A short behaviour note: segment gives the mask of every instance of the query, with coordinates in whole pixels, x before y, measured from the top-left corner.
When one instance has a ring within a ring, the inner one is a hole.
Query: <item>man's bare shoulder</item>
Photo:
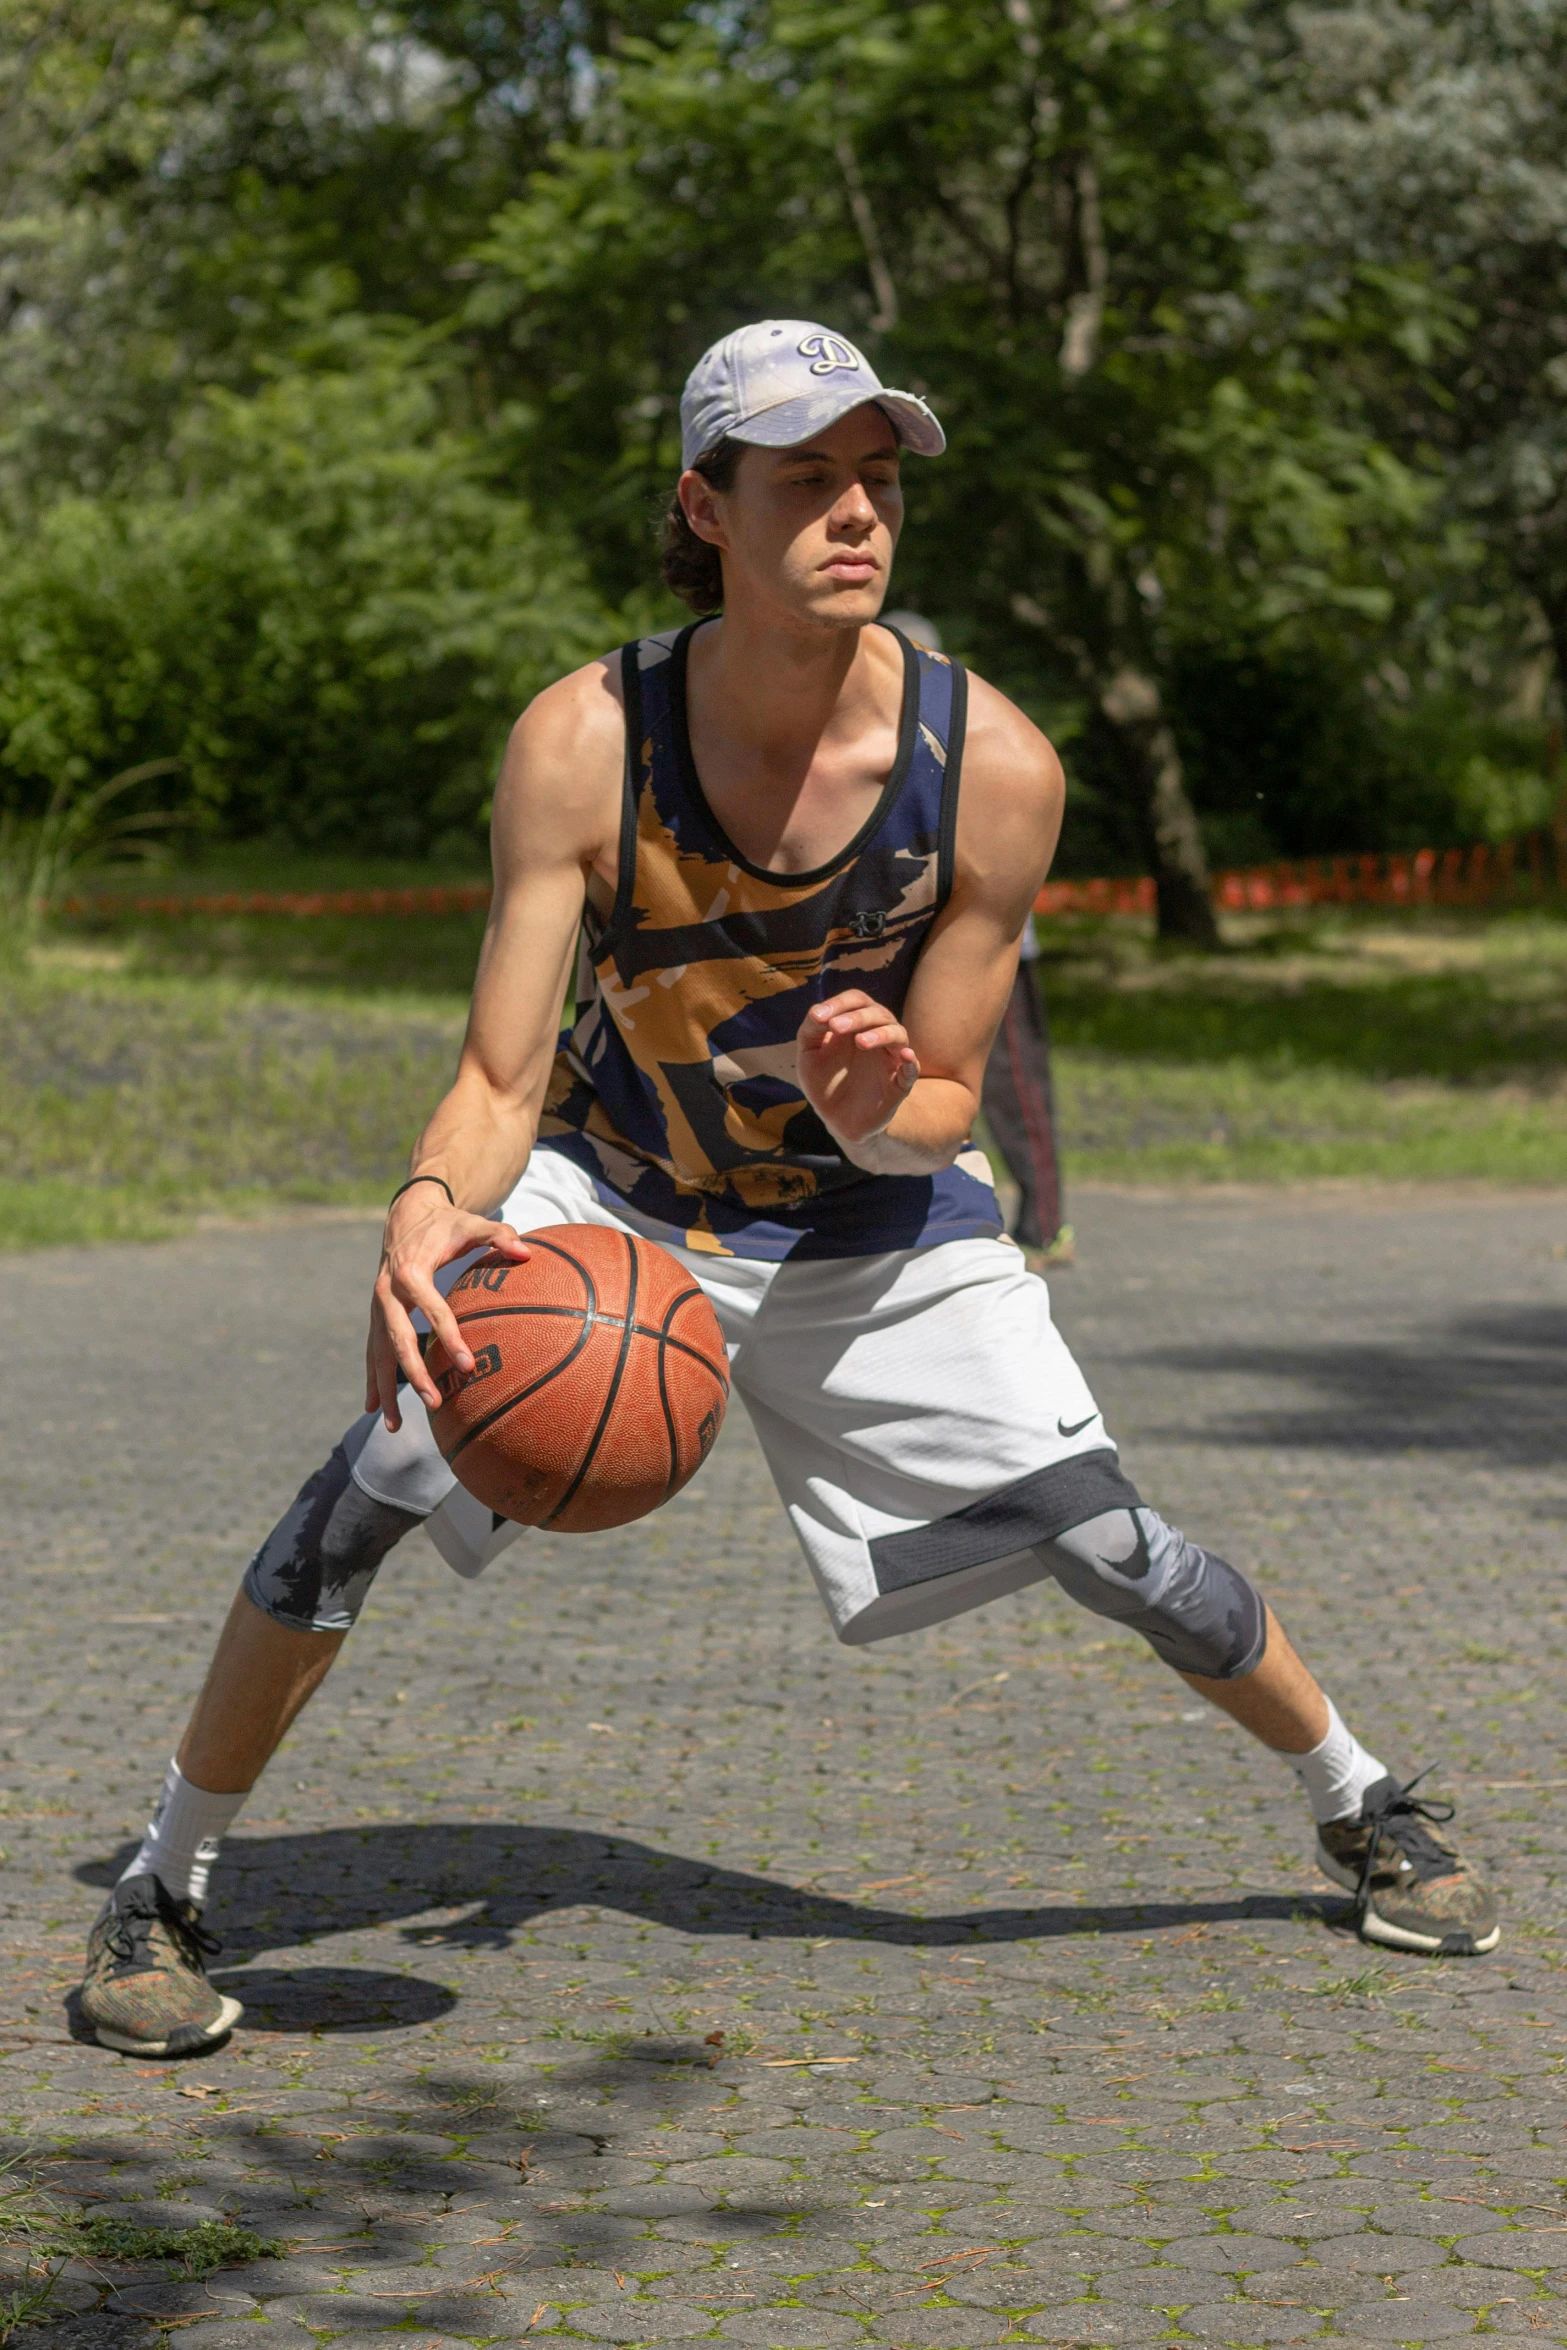
[[[1022,884],[1029,901],[1047,872],[1059,832],[1064,804],[1065,781],[1060,761],[1048,738],[1015,704],[988,683],[971,674],[968,722],[958,812],[956,848],[959,876],[983,888],[994,881],[1006,896]]]
[[[609,653],[560,678],[532,699],[517,721],[510,740],[529,762],[597,763],[607,756],[615,760],[617,775],[624,748],[624,712],[618,655]]]
[[[618,838],[621,785],[625,756],[624,715],[618,656],[609,653],[553,682],[529,703],[513,727],[495,791],[494,818],[497,841],[521,848],[525,842],[530,859],[553,852],[591,856]]]
[[[1065,789],[1060,759],[1046,736],[1019,707],[987,682],[970,671],[963,786],[965,797],[973,789],[987,798],[999,790],[1020,800],[1026,810],[1046,814]]]

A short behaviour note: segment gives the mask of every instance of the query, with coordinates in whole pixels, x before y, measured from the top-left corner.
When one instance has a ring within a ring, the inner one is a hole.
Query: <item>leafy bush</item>
[[[9,770],[11,804],[40,810],[61,777],[97,777],[154,757],[181,762],[193,806],[210,829],[413,854],[448,833],[471,834],[482,817],[499,749],[520,704],[553,676],[614,642],[620,625],[594,598],[567,543],[485,475],[474,444],[443,421],[441,352],[409,331],[352,320],[314,361],[279,374],[253,398],[212,391],[187,414],[161,477],[114,496],[60,498],[0,549],[0,778]]]

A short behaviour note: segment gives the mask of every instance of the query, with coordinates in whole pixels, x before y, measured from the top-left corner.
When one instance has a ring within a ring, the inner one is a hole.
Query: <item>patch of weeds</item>
[[[243,2265],[256,2259],[281,2257],[282,2245],[249,2229],[222,2222],[204,2221],[189,2228],[156,2228],[108,2217],[87,2217],[71,2230],[77,2248],[115,2263],[161,2263],[170,2275],[195,2280],[226,2266]]]
[[[53,2204],[27,2181],[16,2179],[0,2190],[0,2246],[27,2249],[27,2274],[0,2298],[0,2345],[7,2343],[18,2329],[37,2322],[48,2314],[53,2300],[58,2272],[47,2267],[48,2257],[64,2251],[60,2242],[61,2218]],[[0,2165],[0,2181],[16,2170],[16,2157]]]
[[[759,2035],[744,2025],[708,2034],[704,2044],[712,2046],[715,2052],[713,2061],[747,2055],[759,2045]]]
[[[563,2036],[596,2048],[609,2057],[619,2059],[630,2053],[639,2036],[633,2031],[624,2027],[598,2026],[569,2026]]]
[[[12,2245],[51,2237],[59,2226],[59,2216],[52,2202],[28,2181],[16,2177],[9,2186],[0,2186],[0,2245]],[[0,2181],[10,2177],[17,2169],[18,2157],[13,2157],[0,2164]]]
[[[36,2282],[29,2282],[0,2298],[0,2345],[7,2343],[18,2329],[37,2322],[47,2314],[53,2298],[56,2280],[55,2272],[47,2272],[40,2275]]]
[[[430,2095],[455,2112],[466,2114],[476,2114],[496,2109],[506,2102],[506,2093],[500,2085],[454,2082],[430,2082],[425,2085]]]
[[[1387,1987],[1390,1979],[1387,1970],[1378,1963],[1372,1963],[1355,1973],[1331,1978],[1309,1987],[1309,1995],[1321,1998],[1363,1997],[1369,2000],[1377,1998]]]
[[[223,2267],[281,2255],[282,2246],[246,2228],[208,2221],[187,2229],[147,2227],[108,2217],[81,2217],[65,2210],[30,2184],[19,2179],[8,2187],[0,2186],[0,2245],[27,2248],[29,2273],[0,2300],[0,2347],[22,2328],[39,2322],[50,2313],[61,2265],[73,2257],[99,2258],[117,2263],[158,2263],[171,2275],[196,2281]],[[16,2167],[9,2163],[0,2166],[0,2182]]]

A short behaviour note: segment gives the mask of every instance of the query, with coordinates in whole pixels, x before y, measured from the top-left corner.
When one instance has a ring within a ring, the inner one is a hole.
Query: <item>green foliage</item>
[[[1553,641],[1558,666],[1567,655],[1567,447],[1562,394],[1567,385],[1560,326],[1567,282],[1567,9],[1562,0],[1323,0],[1289,12],[1260,121],[1268,136],[1268,162],[1257,183],[1256,245],[1266,282],[1299,307],[1318,348],[1351,356],[1370,403],[1406,447],[1423,442],[1439,466],[1446,510],[1473,550],[1468,596],[1484,581],[1528,628],[1524,590]]]
[[[317,363],[284,370],[249,398],[212,391],[184,418],[161,480],[144,492],[58,501],[9,547],[0,578],[0,756],[19,779],[73,777],[123,763],[135,747],[179,760],[203,823],[242,834],[281,831],[305,842],[370,836],[378,851],[412,851],[446,831],[474,838],[507,725],[539,685],[613,640],[616,624],[596,603],[559,535],[538,528],[522,503],[485,478],[476,449],[438,414],[442,357],[417,337],[351,320],[323,338]]]
[[[412,851],[447,831],[474,838],[503,736],[521,703],[551,677],[612,641],[616,623],[596,604],[560,535],[539,529],[523,504],[486,477],[473,444],[441,421],[441,354],[420,337],[351,320],[322,335],[315,365],[295,364],[248,398],[214,390],[187,413],[157,483],[139,493],[60,499],[6,549],[0,580],[0,759],[21,780],[80,775],[125,763],[133,748],[179,760],[203,822],[244,834],[276,831],[306,842],[365,838],[380,852]]]
[[[569,486],[602,580],[623,589],[645,562],[645,516],[677,469],[674,392],[707,339],[749,314],[825,315],[864,337],[888,379],[931,389],[950,429],[946,460],[906,466],[912,514],[894,588],[1065,741],[1072,781],[1064,869],[1141,869],[1161,853],[1117,691],[1129,677],[1169,716],[1212,847],[1222,855],[1447,839],[1492,830],[1507,792],[1479,791],[1474,758],[1539,774],[1542,741],[1452,744],[1453,679],[1418,641],[1437,600],[1432,578],[1458,579],[1473,541],[1448,545],[1433,521],[1442,485],[1422,446],[1399,449],[1365,394],[1355,324],[1337,339],[1263,282],[1245,194],[1263,154],[1247,11],[1216,0],[1106,10],[857,0],[853,6],[762,7],[668,24],[658,40],[624,45],[573,136],[497,218],[468,314],[530,419],[518,464]],[[1225,724],[1275,737],[1238,823],[1225,772]],[[1192,687],[1201,672],[1225,677],[1222,711]],[[1421,683],[1384,684],[1401,657]]]
[[[0,966],[16,964],[37,941],[52,903],[90,875],[122,865],[148,862],[174,818],[167,812],[147,809],[128,815],[115,806],[126,795],[175,770],[177,761],[154,761],[89,787],[68,771],[59,776],[40,817],[28,823],[12,809],[0,810]]]
[[[74,2231],[83,2251],[118,2263],[160,2263],[170,2275],[197,2280],[224,2267],[282,2255],[282,2246],[250,2229],[217,2221],[203,2221],[189,2228],[151,2227],[107,2217],[87,2216]]]
[[[1198,859],[1151,812],[1195,797],[1215,854],[1495,835],[1545,806],[1551,665],[1567,645],[1567,445],[1560,432],[1565,0],[1337,0],[1285,12],[1272,0],[745,0],[721,10],[656,0],[479,10],[468,0],[245,0],[190,12],[167,0],[0,0],[0,802],[36,820],[50,796],[168,757],[209,833],[471,855],[500,743],[517,706],[549,676],[670,612],[652,589],[652,525],[677,471],[679,383],[709,337],[754,314],[822,314],[866,343],[886,377],[929,390],[952,436],[941,465],[910,464],[911,518],[895,591],[1063,738],[1077,792],[1066,841],[1075,865]]]

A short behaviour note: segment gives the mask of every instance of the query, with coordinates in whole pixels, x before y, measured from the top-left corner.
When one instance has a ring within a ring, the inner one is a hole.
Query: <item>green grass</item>
[[[461,1000],[360,996],[145,975],[43,957],[26,974],[10,976],[0,1001],[0,1247],[163,1236],[204,1212],[243,1214],[299,1203],[368,1204],[383,1200],[398,1178],[413,1138],[450,1078],[461,1033]]]
[[[147,976],[218,977],[284,987],[359,994],[468,995],[486,918],[480,913],[432,918],[395,916],[117,916],[106,913],[71,923],[63,934],[77,943],[112,951],[125,967]],[[93,898],[178,897],[243,892],[321,892],[481,883],[489,878],[482,852],[459,870],[415,862],[290,854],[259,848],[232,847],[213,851],[205,861],[168,870],[123,874],[80,885]]]
[[[1057,1079],[1067,1176],[1137,1182],[1468,1179],[1529,1184],[1567,1181],[1567,921],[1543,916],[1360,918],[1332,914],[1285,926],[1232,923],[1226,953],[1208,958],[1161,953],[1131,924],[1054,930],[1041,970],[1057,1049]]]
[[[1330,913],[1290,922],[1232,921],[1220,956],[1161,953],[1136,923],[1051,923],[1041,972],[1054,1030],[1065,1179],[1163,1184],[1350,1179],[1560,1184],[1567,1179],[1567,914],[1354,916]],[[163,1237],[203,1214],[249,1215],[298,1203],[379,1204],[400,1177],[412,1138],[449,1080],[481,925],[467,916],[392,920],[259,918],[132,920],[69,926],[0,989],[0,1248]],[[203,888],[388,885],[431,876],[406,869],[280,864],[183,876]]]

